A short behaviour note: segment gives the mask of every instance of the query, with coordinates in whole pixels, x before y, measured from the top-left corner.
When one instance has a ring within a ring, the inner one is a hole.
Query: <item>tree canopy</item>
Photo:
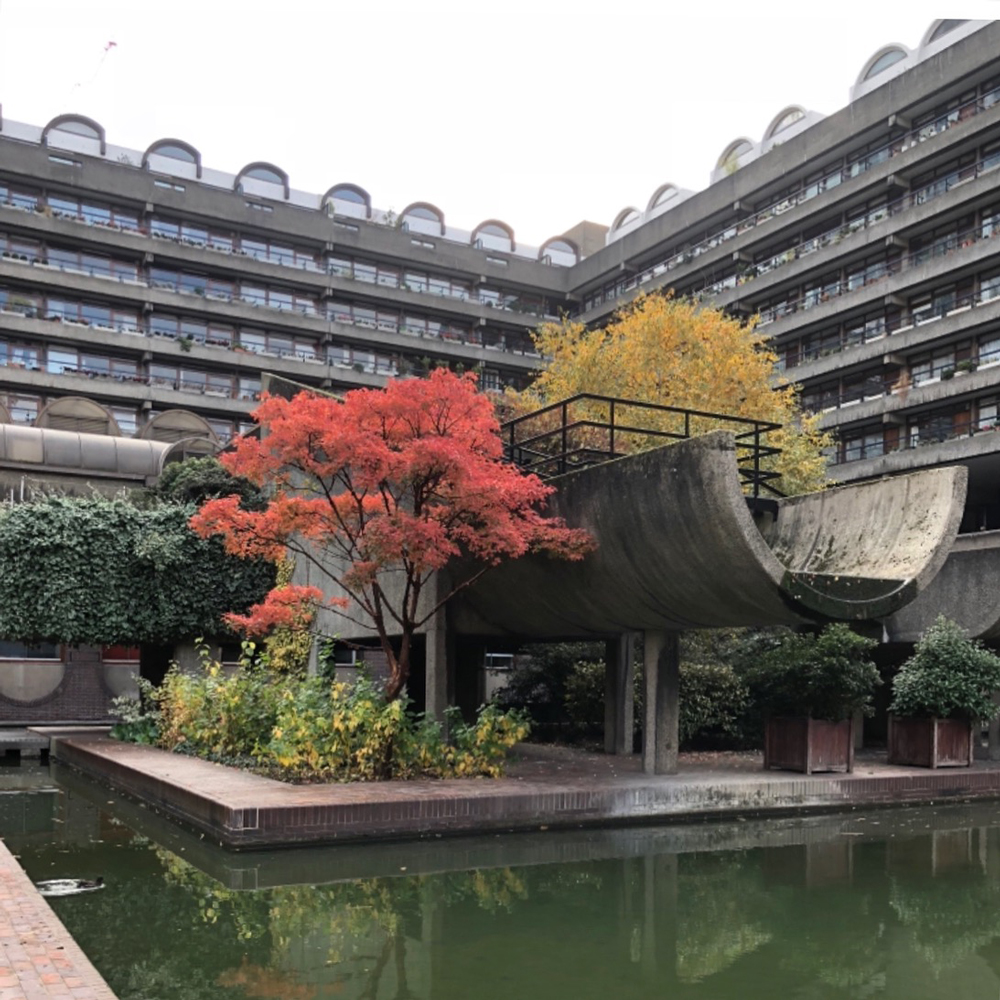
[[[591,393],[748,418],[782,424],[782,430],[772,433],[768,442],[783,450],[772,466],[782,475],[775,484],[788,495],[818,489],[825,484],[825,461],[821,452],[831,441],[819,430],[817,419],[800,411],[797,388],[777,376],[776,358],[750,324],[730,318],[720,310],[667,295],[646,295],[619,310],[606,326],[594,330],[569,319],[541,326],[534,337],[541,355],[551,360],[516,402],[520,410],[532,409],[580,393]],[[671,417],[647,412],[641,415],[647,426],[671,429]],[[699,433],[712,428],[709,423],[701,422]]]
[[[303,604],[325,602],[345,617],[375,631],[391,668],[385,696],[396,698],[408,678],[412,637],[456,591],[472,583],[493,564],[537,550],[568,558],[579,558],[591,544],[589,536],[539,512],[552,487],[504,462],[493,405],[476,387],[475,377],[437,369],[425,380],[395,380],[382,390],[353,390],[340,399],[303,392],[290,400],[268,395],[254,413],[262,432],[260,437],[243,437],[221,460],[228,470],[270,490],[266,511],[247,511],[236,496],[208,501],[191,521],[201,536],[221,535],[230,554],[278,559],[290,550],[309,561],[335,587],[329,596],[316,587],[277,586],[250,615],[229,617],[234,624],[253,633],[293,623]],[[461,557],[464,561],[461,579],[450,579],[444,593],[429,587],[433,575]]]
[[[0,510],[0,636],[21,641],[108,644],[174,641],[199,635],[217,635],[224,631],[223,613],[244,610],[263,597],[274,580],[273,567],[260,561],[245,562],[228,556],[219,540],[198,538],[187,524],[196,507],[169,503],[142,510],[126,499],[87,498],[51,498]]]

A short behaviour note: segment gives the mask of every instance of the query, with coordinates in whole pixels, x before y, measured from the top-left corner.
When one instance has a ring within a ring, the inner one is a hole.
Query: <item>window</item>
[[[27,644],[22,642],[4,640],[0,640],[0,659],[29,660],[60,660],[60,651],[58,645],[50,643]]]
[[[896,48],[882,54],[869,68],[865,74],[864,79],[869,80],[885,71],[893,65],[906,58],[907,54],[904,50]]]

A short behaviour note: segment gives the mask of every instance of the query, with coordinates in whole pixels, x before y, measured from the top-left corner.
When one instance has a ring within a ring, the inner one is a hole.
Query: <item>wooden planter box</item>
[[[853,771],[854,757],[854,737],[853,718],[832,722],[804,717],[775,717],[767,720],[765,728],[764,763],[765,770],[773,767],[810,774],[816,771],[830,771],[839,770],[849,773]]]
[[[932,768],[970,766],[973,759],[973,726],[968,720],[948,718],[944,719],[931,718],[899,717],[890,715],[888,730],[888,759],[890,764],[912,765]]]

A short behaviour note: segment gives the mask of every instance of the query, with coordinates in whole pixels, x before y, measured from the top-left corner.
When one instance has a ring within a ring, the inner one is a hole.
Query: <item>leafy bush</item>
[[[256,662],[246,662],[229,676],[203,652],[203,670],[190,674],[173,667],[144,710],[124,703],[116,705],[122,720],[113,731],[117,737],[213,759],[248,765],[284,780],[319,781],[379,780],[425,776],[441,777],[500,776],[507,750],[528,735],[529,724],[521,712],[502,712],[497,706],[484,706],[473,725],[465,725],[456,709],[449,717],[450,739],[446,739],[438,722],[410,713],[403,698],[387,703],[380,688],[364,676],[350,685],[318,677],[280,675]]]
[[[605,665],[603,660],[580,660],[575,663],[565,681],[565,709],[569,722],[575,730],[592,734],[602,732],[605,719]]]
[[[875,688],[881,681],[877,668],[868,655],[878,642],[858,635],[845,624],[839,623],[827,626],[818,634],[788,632],[762,638],[758,644],[761,648],[755,663],[748,667],[744,675],[752,696],[766,713],[777,716],[788,715],[796,716],[809,715],[815,718],[838,721],[859,710],[871,715],[871,699]]]
[[[940,615],[935,623],[926,631],[916,645],[914,654],[902,665],[893,682],[893,699],[889,710],[897,715],[945,718],[950,716],[987,721],[995,717],[999,709],[992,699],[992,693],[1000,688],[1000,659],[977,641],[969,638],[959,625]]]
[[[573,738],[579,736],[577,724],[571,716],[567,704],[567,688],[576,685],[577,706],[587,718],[587,711],[584,707],[586,680],[570,681],[580,663],[595,663],[602,658],[604,652],[603,643],[556,643],[552,644],[533,644],[525,647],[525,662],[512,672],[509,683],[495,695],[494,702],[502,709],[515,709],[527,713],[531,720],[533,730],[540,738],[551,739],[559,736]],[[603,722],[603,708],[600,717]]]
[[[681,663],[680,672],[679,742],[683,748],[692,745],[718,747],[739,744],[742,736],[741,721],[748,704],[749,692],[746,684],[729,665],[716,663]]]

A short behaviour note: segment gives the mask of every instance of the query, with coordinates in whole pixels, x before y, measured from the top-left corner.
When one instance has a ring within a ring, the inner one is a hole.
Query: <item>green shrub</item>
[[[917,642],[914,654],[902,665],[893,682],[893,699],[889,710],[899,716],[957,717],[987,721],[996,716],[999,707],[992,700],[992,693],[1000,688],[1000,659],[975,640],[970,639],[957,623],[940,616]]]
[[[681,663],[680,672],[679,740],[681,746],[731,746],[740,742],[742,734],[740,723],[748,704],[749,694],[747,686],[730,666],[718,663]]]
[[[868,655],[878,642],[857,635],[845,623],[827,625],[818,635],[788,632],[759,640],[757,660],[745,670],[744,676],[753,698],[765,713],[777,716],[809,716],[838,722],[859,710],[871,714],[871,699],[875,688],[881,681],[877,668]]]
[[[565,708],[569,723],[575,730],[593,735],[602,731],[605,719],[605,665],[603,660],[583,660],[575,662],[565,682]]]
[[[188,674],[173,666],[160,688],[152,692],[144,708],[134,701],[116,706],[122,720],[113,732],[121,739],[153,743],[165,749],[251,766],[284,780],[317,781],[362,781],[423,776],[438,777],[499,776],[508,749],[528,735],[529,725],[522,713],[486,706],[470,726],[462,722],[456,709],[449,717],[450,739],[446,739],[438,722],[411,714],[404,699],[386,702],[379,687],[363,676],[351,686],[321,677],[279,675],[247,657],[235,673],[227,674],[203,651],[203,668]]]

